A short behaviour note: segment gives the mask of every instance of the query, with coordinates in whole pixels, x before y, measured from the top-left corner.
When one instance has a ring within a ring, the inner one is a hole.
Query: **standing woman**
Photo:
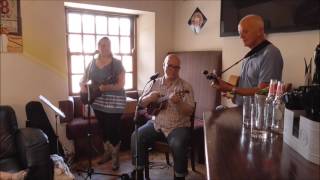
[[[88,66],[82,79],[80,83],[81,92],[87,92],[86,84],[90,79],[93,84],[99,84],[99,89],[101,93],[101,96],[96,98],[93,102],[91,106],[93,109],[96,117],[103,133],[104,147],[105,152],[102,159],[98,162],[101,164],[106,162],[112,159],[112,169],[116,171],[119,167],[119,150],[121,142],[120,139],[120,120],[124,110],[126,104],[126,100],[124,88],[125,80],[125,71],[123,66],[121,62],[113,57],[111,50],[111,43],[109,37],[104,37],[98,41],[98,50],[99,54],[97,59],[93,59],[91,63]]]

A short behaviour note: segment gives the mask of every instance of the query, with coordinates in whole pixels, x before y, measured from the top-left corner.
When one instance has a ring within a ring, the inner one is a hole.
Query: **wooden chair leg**
[[[191,154],[190,155],[191,163],[192,171],[196,172],[195,166],[195,162],[194,151],[192,147],[190,151]]]
[[[147,149],[145,153],[146,153],[145,156],[145,178],[146,180],[150,180],[149,173],[149,168],[150,164],[149,159],[149,151],[151,150]]]
[[[173,166],[172,165],[170,162],[169,153],[166,152],[165,154],[166,158],[166,162],[169,166]]]

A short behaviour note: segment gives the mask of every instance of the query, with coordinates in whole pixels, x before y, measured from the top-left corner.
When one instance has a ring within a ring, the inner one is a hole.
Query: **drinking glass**
[[[243,96],[243,123],[244,127],[249,128],[251,125],[251,105],[253,101],[253,97],[251,96]]]

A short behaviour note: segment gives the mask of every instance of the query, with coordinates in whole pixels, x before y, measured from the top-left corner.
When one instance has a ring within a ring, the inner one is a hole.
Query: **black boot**
[[[131,172],[131,179],[134,180],[143,180],[144,179],[143,176],[143,170],[141,169],[139,170],[135,170]]]
[[[185,177],[178,177],[174,176],[174,180],[185,180]]]

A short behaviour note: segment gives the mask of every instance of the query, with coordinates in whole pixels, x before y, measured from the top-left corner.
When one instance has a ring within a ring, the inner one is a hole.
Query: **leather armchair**
[[[75,153],[75,159],[77,160],[83,157],[88,157],[89,154],[95,156],[103,153],[104,150],[103,147],[102,133],[97,120],[96,121],[95,117],[90,118],[91,122],[91,127],[89,126],[86,109],[81,101],[79,96],[68,97],[68,100],[63,100],[59,101],[59,107],[65,114],[67,118],[61,119],[61,122],[66,122],[66,135],[68,139],[73,141],[74,145]],[[133,118],[138,96],[138,91],[130,91],[126,92],[127,98],[127,104],[126,109],[122,117],[121,130],[121,138],[122,142],[121,146],[121,150],[126,150],[130,148],[130,143],[131,133],[133,132],[134,128]],[[87,137],[89,128],[91,128],[91,136],[92,147],[89,146]]]
[[[30,128],[26,128],[18,129],[16,117],[14,110],[9,106],[0,105],[0,167],[0,171],[9,172],[16,172],[25,169],[28,171],[26,179],[44,179],[48,180],[53,179],[53,163],[50,157],[50,153],[48,139],[46,135],[39,129]]]
[[[81,101],[79,96],[69,97],[69,100],[63,100],[59,101],[59,107],[65,114],[67,118],[61,119],[61,122],[67,122],[66,129],[66,136],[68,139],[73,141],[75,153],[75,159],[77,160],[84,157],[95,156],[103,153],[103,141],[101,137],[101,131],[98,124],[98,121],[93,117],[90,118],[90,127],[89,122],[87,117],[86,108]],[[92,148],[89,144],[88,136],[89,130],[91,130],[91,138]]]

